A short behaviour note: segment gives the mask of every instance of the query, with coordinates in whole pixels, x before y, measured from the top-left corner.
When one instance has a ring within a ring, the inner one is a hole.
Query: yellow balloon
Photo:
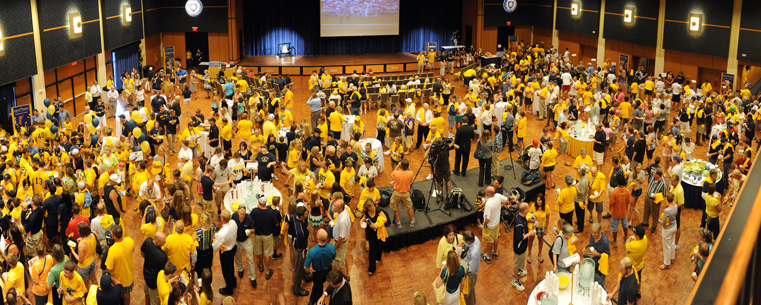
[[[140,116],[138,111],[135,110],[131,112],[131,119],[132,119],[137,122],[138,121],[140,120]]]
[[[55,113],[55,107],[52,105],[51,104],[48,108],[48,113],[52,115]]]
[[[46,120],[45,123],[46,128],[49,129],[50,129],[50,128],[52,125],[52,121],[50,120]]]
[[[85,114],[84,119],[85,123],[90,124],[91,124],[93,118],[91,114],[87,113],[89,114]]]
[[[146,124],[146,129],[149,131],[154,129],[155,121],[148,121]]]
[[[135,127],[132,132],[132,133],[135,138],[139,138],[142,134],[142,130],[138,127]]]
[[[148,142],[147,141],[143,141],[140,146],[143,152],[148,153],[146,152],[150,152],[150,146]]]
[[[93,125],[88,125],[88,129],[91,135],[92,134],[96,134],[97,130],[96,127],[92,126]]]

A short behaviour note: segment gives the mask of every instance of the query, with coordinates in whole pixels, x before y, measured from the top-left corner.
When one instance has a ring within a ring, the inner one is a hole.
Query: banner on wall
[[[628,88],[627,77],[628,65],[629,61],[629,57],[628,55],[620,54],[618,69],[619,83],[619,88]]]
[[[723,93],[730,92],[734,90],[734,74],[722,73],[722,91]]]
[[[175,57],[174,52],[174,48],[175,47],[171,46],[169,47],[165,47],[164,50],[164,65],[165,71],[170,71],[174,69]]]
[[[14,133],[15,135],[21,126],[31,126],[31,106],[29,103],[28,105],[18,106],[12,107],[12,112],[14,127]]]

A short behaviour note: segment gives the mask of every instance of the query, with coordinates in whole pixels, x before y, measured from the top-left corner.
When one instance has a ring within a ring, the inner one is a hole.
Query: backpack
[[[454,103],[450,104],[448,112],[449,116],[455,116],[456,114],[456,108],[454,104],[452,104]]]
[[[380,198],[378,202],[378,206],[381,207],[388,207],[390,204],[390,199],[392,195],[392,191],[387,189],[385,189],[379,191],[380,195]]]
[[[554,259],[555,259],[554,255],[555,255],[552,251],[553,248],[555,243],[556,243],[558,238],[560,238],[561,242],[561,253],[562,251],[563,243],[564,243],[562,238],[559,234],[556,238],[554,243],[547,248],[549,248],[548,253],[550,259],[550,263],[554,265],[555,264]]]
[[[537,170],[530,170],[532,171],[527,171],[522,173],[521,178],[521,183],[524,185],[528,186],[532,185],[541,181],[541,173]]]
[[[83,208],[89,208],[93,201],[93,198],[89,191],[85,190],[84,193],[85,194],[84,203],[82,207]]]
[[[413,205],[413,209],[421,211],[425,209],[425,205],[426,201],[422,191],[416,189],[412,191],[411,198],[411,200]]]

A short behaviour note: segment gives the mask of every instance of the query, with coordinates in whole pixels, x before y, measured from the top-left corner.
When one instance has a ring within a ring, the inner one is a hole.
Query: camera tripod
[[[431,209],[430,204],[431,198],[436,184],[435,179],[431,179],[431,186],[429,187],[428,196],[424,210],[423,210],[427,217],[428,212],[435,211],[439,211],[447,215],[447,216],[451,216],[451,212],[447,209],[442,209],[441,203],[437,208]],[[417,171],[412,181],[415,181],[420,171],[424,166],[428,162],[423,161]],[[436,164],[438,160],[439,155],[436,155],[432,163],[432,164]],[[430,151],[433,146],[434,145],[430,145],[425,152],[430,154]],[[436,175],[435,174],[435,170],[434,166],[430,166],[432,174]],[[410,190],[415,190],[412,186]]]

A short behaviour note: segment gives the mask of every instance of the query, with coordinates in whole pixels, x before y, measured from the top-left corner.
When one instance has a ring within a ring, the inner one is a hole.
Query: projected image
[[[399,35],[399,0],[321,0],[321,37],[354,36]]]

